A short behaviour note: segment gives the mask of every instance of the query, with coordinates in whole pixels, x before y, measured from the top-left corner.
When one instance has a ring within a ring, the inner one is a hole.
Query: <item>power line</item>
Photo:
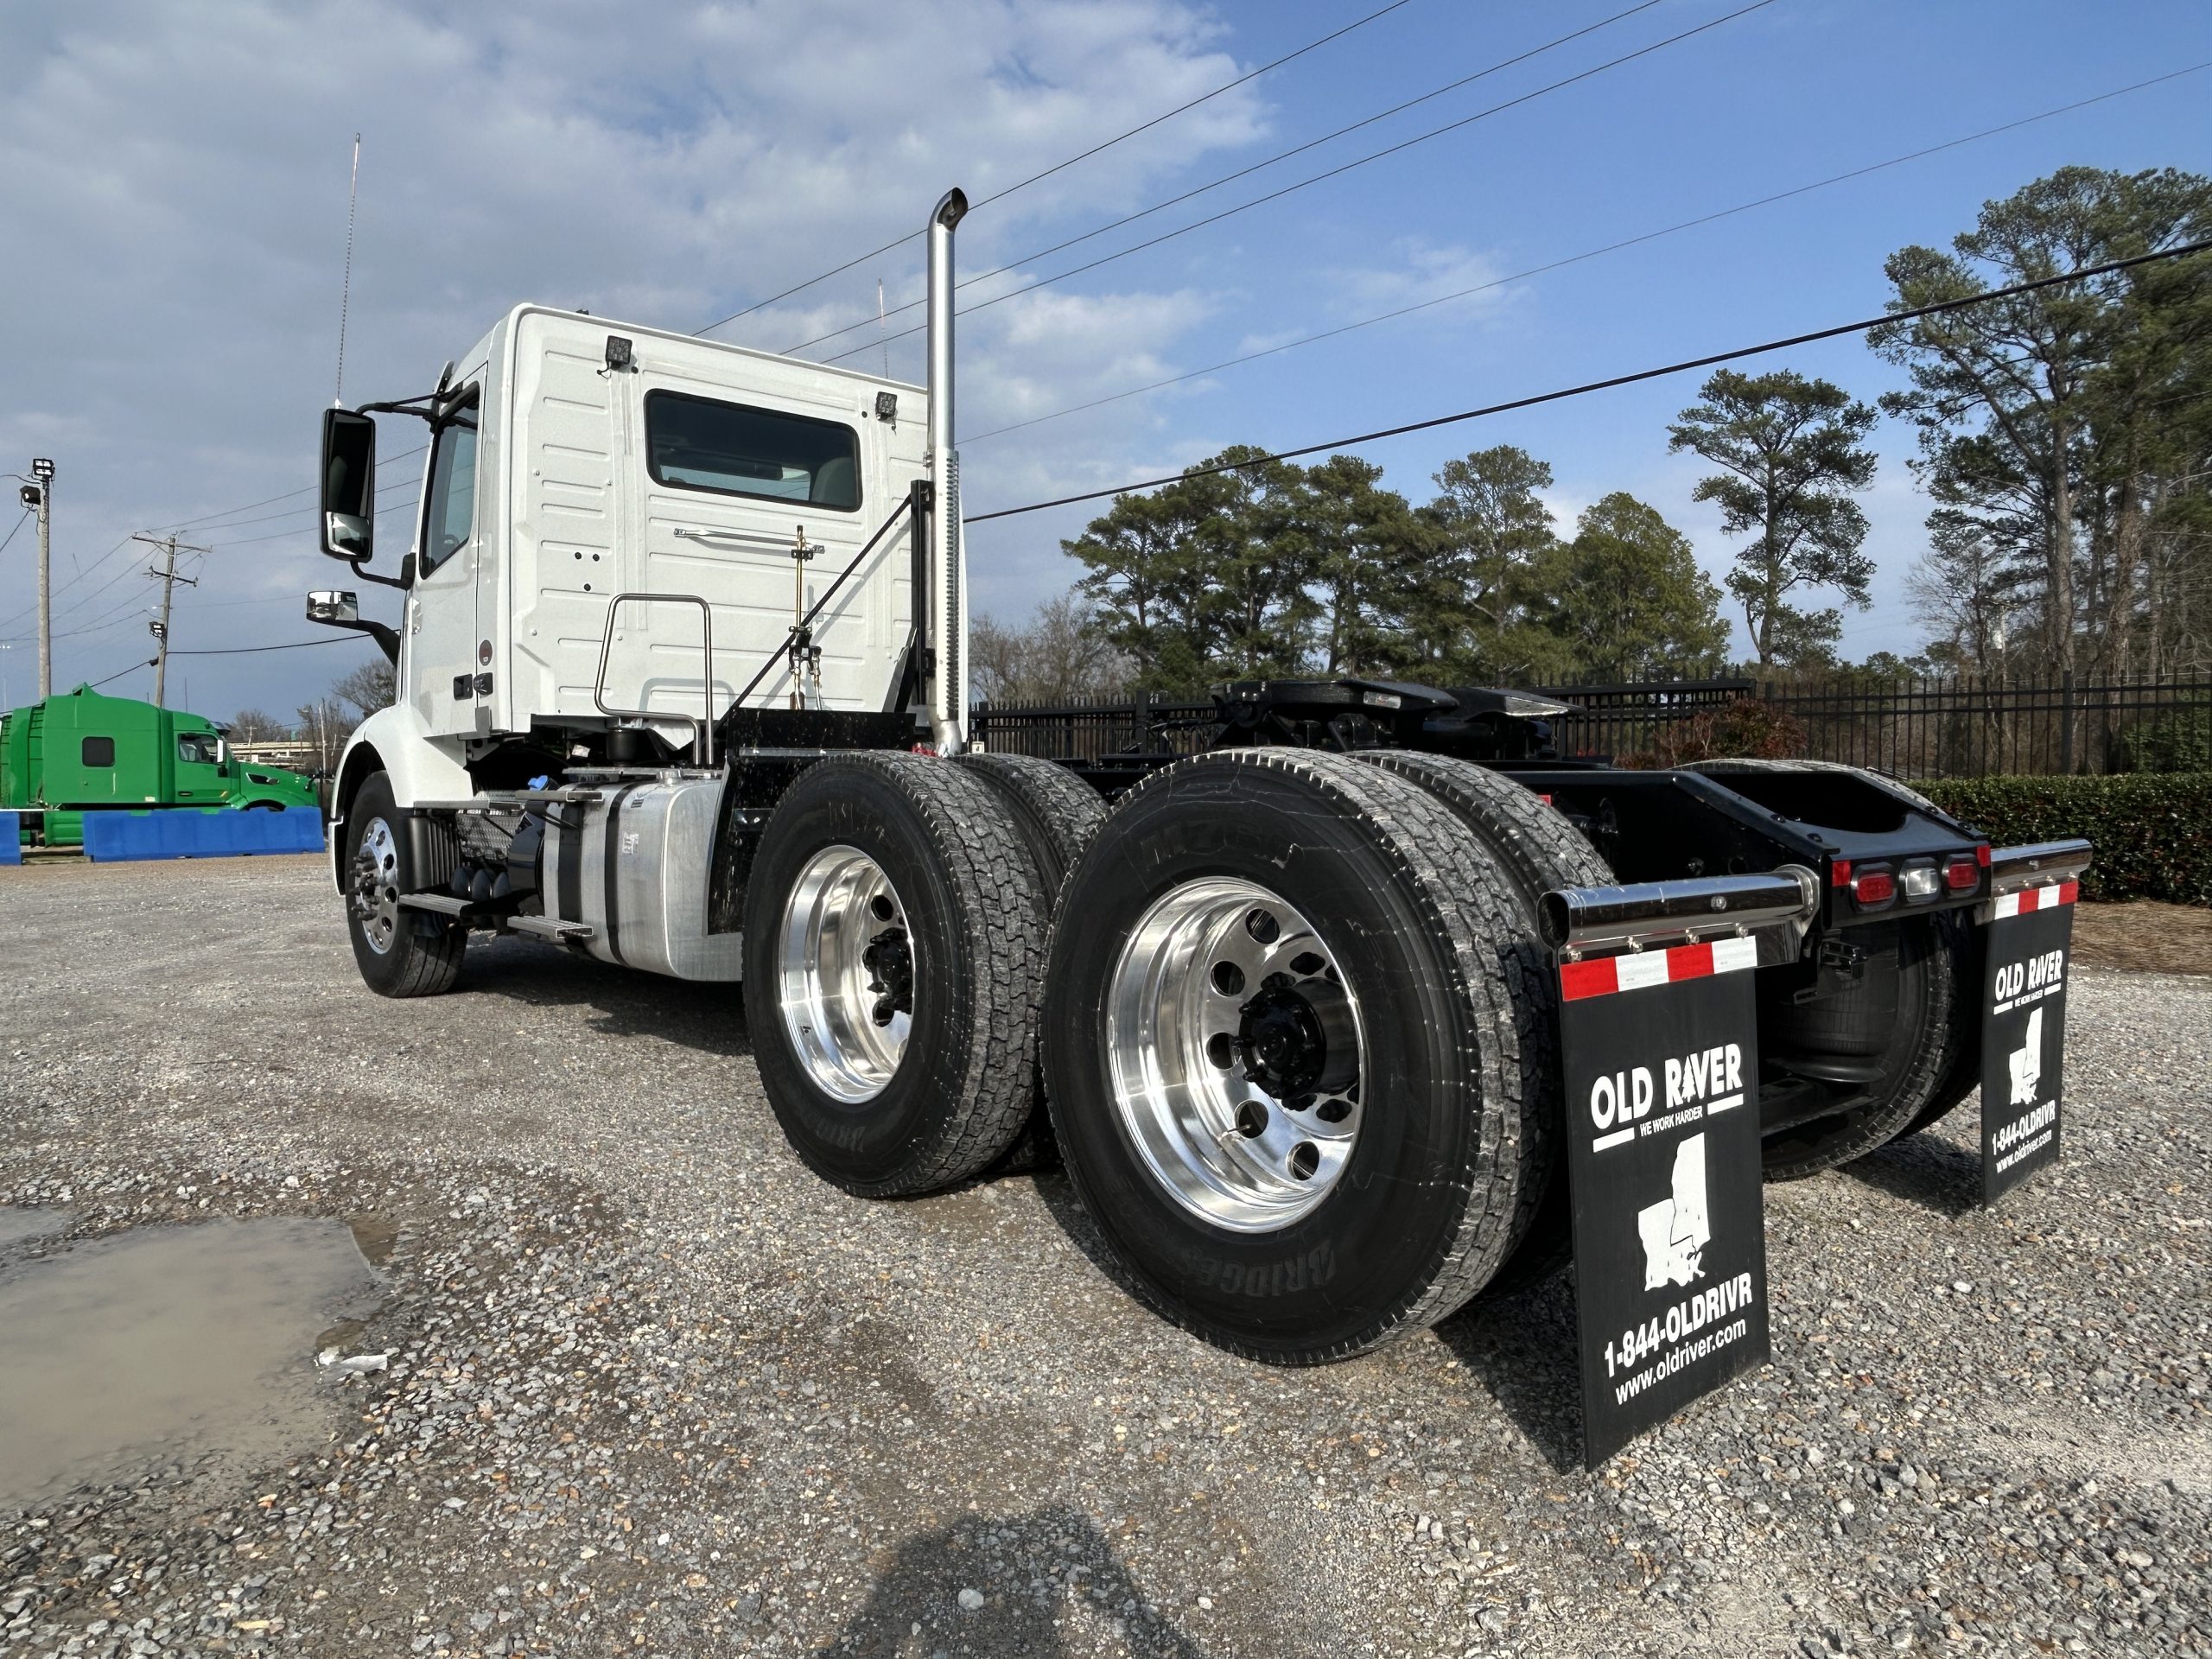
[[[341,633],[329,638],[270,645],[170,652],[168,655],[173,658],[194,656],[251,654],[350,643]],[[104,680],[90,683],[96,686],[106,683],[141,667],[152,667],[155,659],[149,658],[143,663],[137,663]]]
[[[1262,65],[1191,100],[1051,166],[970,205],[970,212],[1001,200],[1026,188],[1155,127],[1304,54],[1332,42],[1409,3],[1409,0],[1393,1],[1325,35]],[[696,331],[695,335],[705,334],[917,239],[922,232],[909,232]]]
[[[1753,356],[1950,312],[2212,249],[2212,238],[1916,308],[1886,312],[1880,315],[1478,408],[1256,456],[1247,461],[1194,467],[1175,474],[964,518],[965,524],[981,523],[1100,499],[1334,449],[1344,449],[1384,439],[1559,401]]]
[[[1548,85],[1297,181],[1110,254],[962,308],[957,315],[964,315],[1095,270],[1389,156],[1659,51],[1774,3],[1774,0],[1753,0],[1736,10]],[[874,346],[923,332],[925,324],[911,327],[882,341],[870,341],[821,360],[831,364]],[[850,329],[842,329],[788,349],[792,353],[835,337]]]
[[[124,669],[98,681],[85,683],[88,689],[97,689],[137,671],[154,666],[152,658],[142,663],[134,663]]]
[[[171,657],[214,655],[253,654],[324,645],[350,643],[342,633],[329,638],[270,645],[172,652]]]
[[[1119,218],[956,283],[956,290],[976,285],[1184,202],[1522,63],[1657,5],[1662,0],[1639,0],[1638,3],[1433,89]],[[880,318],[862,320],[793,347],[794,352],[866,326]],[[883,315],[901,315],[927,302],[925,296],[901,303]]]
[[[962,445],[970,444],[1269,357],[1450,302],[1915,161],[2211,68],[2212,60],[2111,91],[1725,208],[1477,284],[1217,363],[960,439]]]
[[[245,506],[226,506],[212,513],[202,513],[197,518],[182,518],[162,528],[178,531],[198,524],[217,531],[237,528],[237,524],[262,524],[268,520],[242,518],[232,524],[207,524],[214,518],[228,518],[234,513],[249,513],[258,506],[270,506],[292,499],[295,495],[315,495],[320,485],[308,485],[303,489],[288,489],[283,495],[273,495],[260,502],[245,502]],[[429,445],[416,445],[413,449],[404,449],[395,455],[384,455],[376,464],[379,470],[397,460],[409,460],[429,448]],[[292,518],[292,513],[312,513],[312,506],[295,506],[283,513],[270,513],[270,518]],[[396,489],[396,485],[387,485],[387,489]]]
[[[33,510],[26,508],[4,539],[0,539],[0,552],[4,552],[6,546],[10,544],[24,523],[29,521],[34,515]]]
[[[214,550],[271,540],[302,537],[309,532],[311,526],[295,525],[284,530],[260,534],[251,537],[238,537],[220,541],[214,544]],[[419,503],[410,497],[389,503],[377,511],[375,517],[380,518],[402,511],[412,511]],[[412,490],[414,483],[410,480],[402,486]],[[379,490],[378,494],[390,493]]]
[[[302,506],[275,513],[232,520],[224,523],[204,525],[200,533],[213,533],[222,531],[307,516],[312,517],[317,510],[315,506]],[[395,490],[414,488],[417,480],[412,478],[404,478],[379,488],[375,493],[378,495],[391,494]],[[420,454],[422,449],[418,449],[409,454]],[[405,457],[392,457],[396,461]]]
[[[130,537],[127,535],[106,553],[70,577],[55,585],[49,596],[49,600],[99,569],[130,543]],[[3,629],[33,614],[37,607],[34,605],[24,608],[0,621],[0,629]],[[81,605],[92,595],[86,595],[63,609],[62,614]],[[115,577],[92,591],[95,594],[114,585]]]

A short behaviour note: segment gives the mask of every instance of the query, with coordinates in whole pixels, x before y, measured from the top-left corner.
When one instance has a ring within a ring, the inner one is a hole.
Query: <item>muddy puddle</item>
[[[339,1320],[367,1313],[383,1289],[345,1223],[286,1218],[140,1228],[0,1270],[0,1509],[40,1503],[79,1485],[122,1480],[152,1465],[214,1459],[253,1468],[321,1444],[337,1417],[337,1400],[313,1360],[319,1336]],[[0,1240],[42,1213],[0,1210]]]
[[[0,1250],[18,1243],[30,1242],[66,1230],[72,1218],[65,1210],[15,1207],[0,1207]]]

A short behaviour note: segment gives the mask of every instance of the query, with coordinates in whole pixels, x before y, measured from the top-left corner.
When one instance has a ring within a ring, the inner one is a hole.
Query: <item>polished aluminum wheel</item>
[[[365,825],[357,847],[350,900],[353,912],[372,950],[380,956],[390,951],[399,921],[398,856],[397,842],[390,824],[382,817],[372,817]]]
[[[816,854],[800,873],[785,908],[779,944],[779,1005],[794,1051],[812,1082],[836,1100],[855,1104],[872,1099],[887,1085],[900,1063],[912,1027],[917,962],[902,904],[884,871],[868,855],[849,845],[833,845]]]
[[[1207,877],[1177,887],[1150,906],[1122,950],[1108,988],[1108,1057],[1116,1109],[1142,1158],[1173,1199],[1206,1221],[1236,1232],[1272,1231],[1307,1215],[1325,1198],[1348,1164],[1359,1131],[1364,1073],[1358,1003],[1332,953],[1309,920],[1276,894],[1243,880]]]

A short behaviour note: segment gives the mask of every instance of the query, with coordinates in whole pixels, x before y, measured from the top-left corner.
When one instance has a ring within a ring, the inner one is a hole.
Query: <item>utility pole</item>
[[[38,566],[37,586],[39,663],[39,697],[42,701],[51,694],[50,499],[55,467],[51,458],[35,458],[31,464],[35,482],[23,486],[20,498],[25,506],[35,508],[38,517]]]
[[[176,575],[175,559],[180,547],[174,531],[166,539],[134,532],[132,538],[164,550],[164,567],[158,570],[149,569],[146,573],[162,582],[160,620],[149,625],[149,631],[157,640],[156,672],[155,702],[157,707],[165,707],[165,678],[174,586],[181,581],[188,586],[197,586],[195,579]],[[213,550],[187,545],[183,551],[206,554]]]

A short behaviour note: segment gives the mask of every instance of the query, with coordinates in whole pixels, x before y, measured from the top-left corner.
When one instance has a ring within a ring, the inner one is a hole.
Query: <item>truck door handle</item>
[[[784,550],[789,547],[788,539],[775,535],[710,528],[677,527],[672,532],[677,538],[697,540],[702,542],[727,541],[744,543]]]

